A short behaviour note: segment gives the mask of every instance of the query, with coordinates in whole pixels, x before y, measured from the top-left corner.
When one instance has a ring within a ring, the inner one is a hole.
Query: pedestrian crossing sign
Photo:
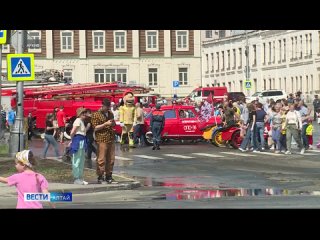
[[[35,80],[34,63],[34,54],[8,54],[7,57],[7,66],[8,80],[11,81],[30,81]]]
[[[6,44],[7,42],[7,30],[0,30],[0,44]]]
[[[247,90],[252,88],[252,81],[248,80],[250,81],[245,81],[245,87]]]

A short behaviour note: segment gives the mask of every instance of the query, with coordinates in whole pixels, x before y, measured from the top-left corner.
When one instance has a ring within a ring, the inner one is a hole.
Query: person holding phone
[[[93,128],[95,132],[95,139],[97,143],[98,147],[97,165],[97,169],[98,183],[102,183],[102,181],[105,181],[109,184],[116,183],[112,177],[112,173],[115,159],[115,132],[113,128],[115,126],[114,115],[110,109],[111,105],[110,99],[105,98],[102,103],[102,107],[96,112],[92,114],[91,123]]]

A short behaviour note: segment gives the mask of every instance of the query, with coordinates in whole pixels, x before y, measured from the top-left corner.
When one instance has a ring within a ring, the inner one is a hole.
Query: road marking
[[[312,153],[305,153],[302,155],[311,156],[316,156],[320,154]]]
[[[186,159],[195,158],[190,156],[185,156],[177,154],[162,154],[169,157],[181,158]]]
[[[309,149],[311,150],[305,150],[309,152],[310,151],[312,152],[316,152],[320,153],[320,150],[311,149],[313,150]]]
[[[255,155],[243,153],[237,152],[239,153],[233,152],[219,152],[221,153],[230,155],[241,156],[247,157],[248,156],[257,156]]]
[[[116,156],[115,155],[115,159],[120,160],[131,160],[132,162],[132,159],[124,157]]]
[[[283,154],[271,152],[255,152],[258,154],[272,155],[274,156],[285,155]]]
[[[214,154],[202,153],[192,153],[192,154],[201,156],[212,157],[225,157],[223,156]]]
[[[143,155],[133,155],[136,157],[148,159],[164,159],[162,158],[153,156]]]

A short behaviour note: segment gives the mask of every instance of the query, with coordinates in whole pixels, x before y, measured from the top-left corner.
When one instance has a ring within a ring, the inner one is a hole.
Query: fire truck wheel
[[[238,149],[240,147],[242,140],[241,136],[240,135],[240,130],[238,130],[234,132],[232,136],[231,143],[232,147],[236,149]]]

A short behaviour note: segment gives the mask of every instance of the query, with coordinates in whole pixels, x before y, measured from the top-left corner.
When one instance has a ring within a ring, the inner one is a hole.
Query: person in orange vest
[[[153,132],[153,146],[152,150],[156,150],[154,149],[160,150],[161,132],[163,131],[165,123],[165,119],[164,112],[160,110],[161,105],[159,104],[156,105],[156,109],[152,114],[150,123],[152,134]]]

